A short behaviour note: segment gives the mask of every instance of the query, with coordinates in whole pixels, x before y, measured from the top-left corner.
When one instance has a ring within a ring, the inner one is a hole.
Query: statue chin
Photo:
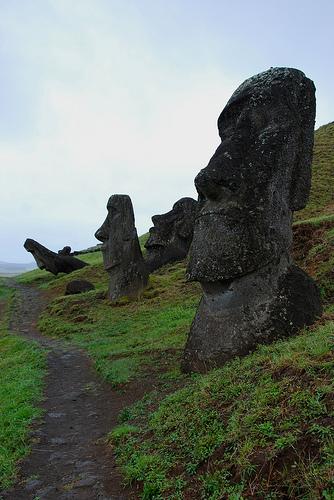
[[[187,256],[192,239],[195,214],[197,210],[197,202],[191,198],[183,198],[174,204],[172,210],[165,214],[152,216],[152,221],[154,226],[150,228],[150,236],[145,245],[147,252],[146,263],[151,273],[166,264],[184,259]],[[178,235],[183,234],[182,238]]]
[[[266,343],[294,333],[300,328],[313,322],[321,313],[320,294],[313,280],[292,263],[290,252],[292,237],[292,211],[305,207],[309,193],[315,117],[315,88],[313,82],[298,70],[289,68],[272,68],[245,81],[234,93],[218,119],[219,134],[222,141],[207,166],[196,176],[195,184],[198,191],[200,208],[196,217],[187,273],[188,280],[200,281],[203,289],[203,296],[190,331],[184,354],[183,367],[185,371],[203,371],[215,366],[220,366],[233,357],[247,354],[260,343]]]

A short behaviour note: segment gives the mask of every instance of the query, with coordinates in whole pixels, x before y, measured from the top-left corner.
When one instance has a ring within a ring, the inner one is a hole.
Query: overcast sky
[[[114,193],[128,193],[133,201],[139,235],[149,230],[151,215],[168,211],[176,200],[184,196],[196,197],[193,180],[198,171],[205,166],[219,143],[216,120],[234,89],[247,78],[272,66],[289,66],[299,68],[316,83],[317,91],[317,126],[334,120],[333,87],[333,44],[334,1],[328,0],[163,0],[0,0],[0,152],[1,186],[0,217],[1,231],[0,260],[12,262],[28,262],[33,258],[21,247],[26,237],[34,238],[55,251],[67,244],[76,249],[95,244],[94,233],[105,218],[107,198]]]

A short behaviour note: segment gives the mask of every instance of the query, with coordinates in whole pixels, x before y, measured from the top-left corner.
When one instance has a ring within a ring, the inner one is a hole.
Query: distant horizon
[[[87,244],[83,244],[80,248],[72,246],[69,241],[65,241],[57,246],[60,248],[52,248],[47,245],[43,239],[37,241],[44,246],[55,252],[56,252],[65,246],[71,246],[71,251],[79,251],[96,245],[100,242],[95,238],[93,233],[90,240],[87,239]],[[9,264],[16,264],[21,265],[35,263],[33,258],[29,260],[29,256],[32,256],[26,250],[27,256],[27,260],[23,254],[21,262],[16,262],[0,260],[0,264],[4,263]],[[141,232],[137,227],[138,236],[140,236],[147,233],[152,225],[151,220],[146,230],[144,228]],[[315,131],[321,127],[329,124],[334,122],[334,120],[327,122],[315,127]],[[22,248],[26,237],[31,237],[35,240],[34,235],[26,235],[22,241]],[[167,208],[167,212],[170,209],[176,200],[174,200],[171,204],[170,208]],[[196,192],[195,193],[194,198],[197,199]],[[107,210],[104,214],[107,215]],[[136,218],[136,212],[135,215]]]
[[[205,167],[220,142],[216,120],[235,89],[246,79],[273,66],[297,67],[313,80],[317,88],[317,128],[334,120],[332,89],[334,70],[331,64],[333,4],[328,0],[319,0],[316,6],[311,0],[304,0],[301,8],[299,2],[260,0],[242,5],[225,0],[209,0],[205,3],[187,0],[165,2],[161,0],[95,0],[70,1],[62,0],[13,0],[2,6],[0,22],[0,61],[3,72],[0,100],[2,115],[0,126],[0,160],[3,191],[0,201],[0,259],[6,262],[30,262],[30,256],[23,247],[26,237],[33,238],[54,251],[66,245],[78,250],[97,244],[93,234],[106,217],[106,202],[113,193],[127,193],[133,201],[138,234],[145,234],[151,225],[151,216],[168,211],[177,200],[184,196],[197,197],[193,180],[201,168]]]

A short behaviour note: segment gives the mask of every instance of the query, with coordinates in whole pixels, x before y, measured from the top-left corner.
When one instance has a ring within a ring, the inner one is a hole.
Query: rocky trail
[[[35,288],[19,285],[10,279],[9,286],[17,288],[18,296],[11,320],[10,331],[38,342],[41,347],[47,351],[47,371],[44,398],[41,404],[45,413],[41,420],[34,425],[32,431],[32,451],[21,463],[17,483],[11,490],[0,493],[0,499],[21,500],[109,499],[116,500],[134,498],[138,497],[122,486],[120,474],[116,466],[111,448],[105,444],[104,438],[117,422],[117,416],[120,410],[139,397],[145,390],[144,386],[122,393],[114,390],[98,377],[85,353],[60,341],[45,337],[37,331],[36,322],[40,313],[46,305],[46,301],[41,291]]]

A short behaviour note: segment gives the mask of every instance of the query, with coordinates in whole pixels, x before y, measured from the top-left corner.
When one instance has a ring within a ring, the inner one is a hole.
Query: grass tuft
[[[32,421],[41,415],[41,410],[35,406],[41,398],[45,368],[45,356],[35,343],[23,339],[13,334],[8,332],[8,309],[13,298],[11,290],[0,284],[0,308],[3,315],[0,325],[0,454],[0,488],[8,488],[13,482],[17,473],[17,462],[29,452],[30,448],[28,440],[30,425]]]

